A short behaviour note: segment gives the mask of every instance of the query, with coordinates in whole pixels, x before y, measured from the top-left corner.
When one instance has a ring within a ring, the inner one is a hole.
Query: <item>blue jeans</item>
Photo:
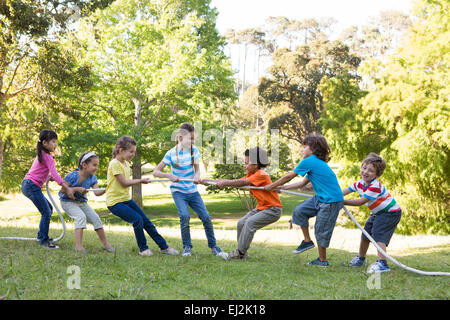
[[[330,240],[334,229],[339,212],[343,205],[343,201],[331,203],[323,203],[319,201],[317,196],[313,196],[313,197],[302,202],[294,209],[292,217],[292,222],[300,226],[306,227],[309,225],[308,220],[312,217],[316,217],[316,220],[314,230],[315,235],[318,245],[325,248],[329,247]]]
[[[214,233],[212,221],[210,216],[199,193],[198,192],[192,193],[173,192],[172,195],[174,199],[180,218],[180,224],[183,247],[188,247],[192,248],[190,233],[190,228],[189,224],[190,218],[190,213],[188,207],[189,205],[198,216],[202,222],[204,227],[205,232],[208,242],[208,247],[212,248],[216,245],[216,241]]]
[[[52,214],[53,208],[51,204],[47,199],[42,192],[41,188],[37,187],[30,179],[25,179],[22,183],[21,189],[23,194],[32,201],[41,214],[41,219],[39,225],[39,230],[37,234],[37,239],[41,244],[47,242],[49,239],[48,232],[49,234],[49,227],[50,221]]]
[[[112,212],[112,213],[127,222],[132,223],[137,243],[140,251],[144,251],[148,249],[146,238],[144,233],[144,229],[155,242],[161,250],[167,249],[168,246],[164,238],[157,232],[156,228],[145,214],[137,204],[132,200],[128,200],[130,201],[121,202],[107,208]]]

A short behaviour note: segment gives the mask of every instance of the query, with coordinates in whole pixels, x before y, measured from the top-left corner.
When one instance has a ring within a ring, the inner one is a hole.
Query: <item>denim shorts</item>
[[[306,227],[309,225],[308,220],[313,217],[317,217],[314,228],[315,237],[318,245],[325,248],[329,247],[330,240],[334,229],[339,212],[343,205],[343,201],[331,203],[323,203],[319,201],[317,196],[315,196],[302,202],[295,208],[292,217],[292,222],[300,226]]]
[[[401,210],[397,212],[386,212],[374,214],[371,214],[365,224],[364,228],[371,236],[376,242],[382,242],[388,246],[391,238],[401,218]],[[369,240],[363,233],[361,239]]]

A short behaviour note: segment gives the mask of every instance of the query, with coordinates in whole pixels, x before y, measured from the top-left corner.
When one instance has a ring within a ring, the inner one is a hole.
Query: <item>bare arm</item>
[[[131,179],[127,180],[123,174],[116,174],[115,177],[121,185],[121,186],[125,188],[131,186],[143,183],[148,183],[150,182],[148,178],[135,179]]]
[[[287,174],[271,184],[264,186],[264,189],[268,191],[272,191],[277,187],[286,183],[290,181],[298,175],[298,174],[293,171],[292,171]]]
[[[106,188],[105,190],[100,191],[96,191],[93,193],[97,196],[100,196],[104,194],[106,192]],[[92,186],[93,189],[97,189],[99,188],[98,185],[99,184],[96,184]]]
[[[74,192],[75,192],[66,181],[63,181],[61,185],[61,192],[67,194],[70,199],[75,200]]]
[[[71,187],[73,192],[76,193],[74,192],[78,192],[83,194],[87,192],[87,190],[83,187]]]
[[[280,189],[283,190],[297,189],[301,189],[307,185],[310,181],[309,179],[305,177],[303,180],[297,183],[294,183],[289,185],[281,186]]]
[[[238,187],[247,186],[251,185],[251,182],[247,179],[221,179],[217,180],[207,179],[202,179],[200,183],[204,184],[205,185],[209,185],[208,182],[212,182],[217,184],[215,185],[220,188],[227,187],[225,186]]]
[[[361,206],[368,202],[369,200],[369,199],[365,197],[361,197],[357,199],[351,199],[345,200],[344,198],[344,205],[357,206]],[[344,189],[342,189],[343,195],[345,196],[353,192],[347,188]]]
[[[200,174],[200,167],[198,163],[195,163],[194,166],[194,183],[196,184],[201,183]]]
[[[167,178],[171,180],[173,182],[179,181],[179,178],[170,173],[164,173],[163,171],[166,166],[167,165],[163,162],[160,162],[156,168],[154,169],[153,174],[156,177],[163,178]]]
[[[344,200],[344,205],[357,206],[361,206],[368,202],[369,200],[368,198],[362,197],[358,199]]]
[[[343,196],[345,196],[351,193],[351,191],[347,188],[343,188],[345,189],[342,189]]]

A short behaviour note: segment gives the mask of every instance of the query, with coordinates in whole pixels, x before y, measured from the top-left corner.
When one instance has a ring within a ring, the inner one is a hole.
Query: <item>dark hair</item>
[[[320,159],[326,162],[330,161],[329,160],[329,155],[331,151],[325,138],[321,135],[309,135],[302,141],[302,145],[308,145],[314,155],[315,155]]]
[[[138,145],[137,144],[134,138],[127,136],[122,136],[122,137],[118,139],[113,149],[112,153],[112,157],[115,158],[118,153],[120,148],[121,148],[124,150],[128,150],[132,145],[134,146]]]
[[[78,165],[77,170],[78,170],[82,168],[82,164],[81,162],[84,156],[90,152],[85,152],[82,154],[81,155],[78,160],[77,167]],[[89,164],[94,158],[98,158],[98,156],[96,155],[92,155],[86,159],[83,163]]]
[[[47,141],[48,142],[54,139],[58,139],[57,135],[54,131],[50,130],[43,130],[40,134],[36,148],[36,152],[38,159],[38,160],[41,164],[42,160],[42,151],[43,151],[49,154],[49,152],[43,145],[43,141]]]
[[[259,169],[262,168],[266,168],[269,163],[267,152],[266,150],[262,149],[259,147],[249,149],[245,150],[244,155],[249,157],[250,163],[258,165]]]
[[[178,131],[179,131],[178,134],[184,134],[190,133],[195,131],[195,130],[194,126],[189,123],[183,123],[180,127]],[[176,152],[176,162],[174,165],[176,168],[178,165],[178,161],[179,163],[178,156],[178,135],[177,136],[175,154]],[[194,161],[193,148],[192,144],[190,149],[191,159],[191,163],[195,173]]]
[[[377,154],[373,152],[371,152],[363,161],[362,165],[368,163],[372,164],[374,167],[375,168],[377,177],[380,177],[383,173],[386,167],[386,163],[385,163],[384,159]]]

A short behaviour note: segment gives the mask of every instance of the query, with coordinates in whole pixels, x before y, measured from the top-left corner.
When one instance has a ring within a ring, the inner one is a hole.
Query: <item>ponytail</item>
[[[178,157],[178,137],[183,133],[190,133],[195,131],[195,130],[194,126],[188,123],[185,123],[180,126],[178,135],[177,136],[175,151],[176,155],[176,162],[174,166],[177,167],[178,165],[179,160]],[[195,173],[194,159],[193,148],[192,144],[190,147],[191,159],[191,163]]]
[[[127,136],[122,136],[124,137],[119,138],[116,143],[113,149],[112,153],[112,157],[115,158],[119,152],[120,149],[127,150],[133,145],[134,146],[138,145],[137,144],[135,139],[131,137]]]
[[[48,142],[54,139],[58,139],[57,135],[54,131],[50,130],[44,130],[40,133],[39,138],[36,147],[36,153],[40,164],[42,161],[42,153],[43,151],[49,154],[49,152],[43,145],[43,141],[47,141]]]

